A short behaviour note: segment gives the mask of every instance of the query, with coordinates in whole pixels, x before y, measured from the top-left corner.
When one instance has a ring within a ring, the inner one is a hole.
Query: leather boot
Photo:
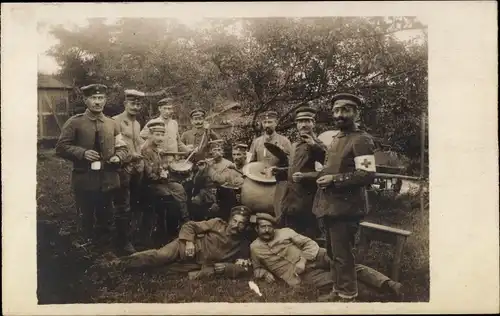
[[[394,296],[395,298],[402,299],[403,295],[402,283],[396,282],[392,280],[387,280],[389,281],[384,282],[382,286],[382,290],[383,288],[384,292],[387,292]]]
[[[185,202],[180,202],[180,211],[181,219],[179,227],[183,226],[182,225],[190,220],[190,218],[188,210],[187,203]]]
[[[355,297],[351,298],[346,298],[339,296],[339,294],[334,291],[331,291],[330,293],[323,295],[319,296],[318,301],[319,302],[339,302],[344,303],[355,302],[356,300],[356,298]]]
[[[125,214],[122,218],[118,218],[116,222],[117,226],[116,244],[118,249],[117,250],[121,253],[127,254],[127,255],[135,253],[136,251],[134,247],[130,242],[131,232],[131,223],[130,216],[125,216]]]

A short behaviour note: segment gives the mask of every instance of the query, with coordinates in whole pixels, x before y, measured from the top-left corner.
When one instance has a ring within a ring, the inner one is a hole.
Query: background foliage
[[[238,102],[242,107],[242,116],[249,119],[238,122],[238,128],[228,137],[249,143],[259,130],[255,120],[258,114],[271,108],[280,114],[279,131],[294,138],[293,110],[309,101],[319,109],[318,132],[332,128],[332,121],[327,107],[329,97],[338,92],[349,92],[361,95],[366,101],[361,113],[362,126],[369,132],[385,140],[392,150],[409,158],[409,173],[417,173],[420,160],[420,135],[421,113],[427,109],[427,68],[428,52],[426,28],[412,17],[333,17],[328,18],[220,19],[203,20],[198,25],[190,26],[172,19],[145,19],[125,18],[109,25],[105,19],[91,19],[88,26],[70,30],[58,25],[51,32],[60,42],[49,51],[61,66],[60,78],[76,87],[100,81],[112,88],[107,115],[114,115],[122,110],[120,93],[126,88],[136,88],[148,92],[147,105],[140,119],[141,123],[157,114],[155,102],[166,95],[174,95],[180,104],[179,120],[185,123],[190,109],[200,105],[213,113],[231,102]],[[400,41],[394,36],[398,31],[421,28],[423,35],[421,40]],[[82,103],[76,93],[73,102]]]

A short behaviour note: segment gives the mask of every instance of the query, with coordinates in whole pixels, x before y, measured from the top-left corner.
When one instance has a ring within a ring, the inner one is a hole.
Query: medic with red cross
[[[366,187],[373,183],[376,170],[374,152],[375,146],[371,136],[367,133],[358,129],[355,123],[359,113],[359,108],[363,102],[359,97],[351,94],[343,93],[334,96],[332,100],[332,109],[334,120],[340,132],[332,138],[325,156],[324,166],[317,179],[318,188],[313,205],[313,212],[319,220],[326,237],[327,247],[333,259],[332,272],[335,276],[332,292],[324,297],[320,297],[320,301],[341,300],[353,301],[357,296],[358,292],[354,253],[353,253],[355,237],[360,222],[366,213],[364,195]]]

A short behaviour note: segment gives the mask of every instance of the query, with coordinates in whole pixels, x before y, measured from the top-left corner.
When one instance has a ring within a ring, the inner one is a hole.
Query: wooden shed
[[[57,139],[59,136],[63,125],[70,116],[72,112],[70,108],[69,96],[72,90],[72,87],[61,82],[52,76],[50,75],[38,74],[38,140],[50,140]]]

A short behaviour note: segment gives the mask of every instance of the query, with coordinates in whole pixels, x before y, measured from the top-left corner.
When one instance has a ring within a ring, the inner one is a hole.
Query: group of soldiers
[[[110,236],[114,209],[116,247],[124,255],[104,265],[128,268],[163,265],[189,273],[190,279],[222,274],[233,278],[252,273],[255,278],[273,282],[279,278],[291,286],[309,283],[330,291],[319,297],[318,301],[353,300],[358,296],[358,280],[397,295],[401,295],[401,284],[368,267],[355,263],[354,240],[360,221],[365,214],[364,189],[373,182],[375,174],[374,144],[370,135],[358,129],[355,122],[362,100],[354,95],[343,93],[335,95],[332,100],[332,112],[339,131],[327,147],[314,133],[316,110],[309,106],[300,107],[294,115],[300,139],[294,143],[276,132],[278,113],[271,111],[264,113],[260,119],[264,134],[253,140],[251,146],[237,143],[232,148],[233,162],[224,158],[221,139],[205,120],[205,111],[197,108],[190,113],[192,128],[180,135],[177,122],[173,118],[175,111],[175,98],[165,98],[158,102],[159,116],[146,123],[142,130],[137,119],[145,94],[136,90],[124,90],[124,112],[110,119],[102,113],[106,100],[107,87],[98,83],[80,88],[85,97],[86,111],[70,118],[63,127],[56,149],[58,156],[73,161],[72,184],[77,206],[82,216],[82,234],[96,244]],[[230,198],[220,194],[220,187],[240,187],[244,181],[244,165],[254,161],[262,162],[277,181],[274,199],[274,214],[256,213],[244,205],[223,203]],[[133,243],[137,230],[142,239],[150,237],[154,229],[162,246],[137,252]],[[321,248],[315,240],[319,235],[325,238],[326,246]],[[137,216],[140,228],[135,230],[132,223]],[[281,154],[269,150],[276,147]]]

